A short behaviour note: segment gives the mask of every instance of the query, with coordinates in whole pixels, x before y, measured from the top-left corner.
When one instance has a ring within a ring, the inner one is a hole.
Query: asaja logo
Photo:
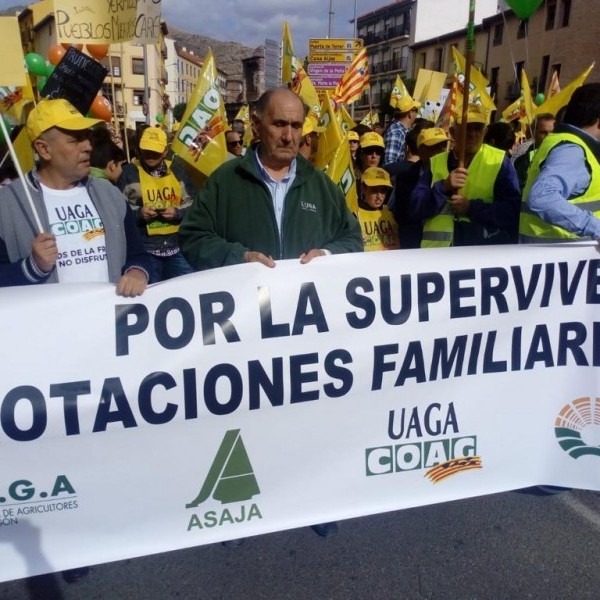
[[[555,434],[562,449],[575,459],[585,455],[600,456],[600,398],[583,397],[575,400],[562,408],[555,422]]]
[[[261,493],[249,458],[240,434],[240,429],[227,431],[223,439],[201,488],[195,499],[185,505],[187,509],[195,508],[212,498],[224,504],[244,503],[256,495]],[[201,529],[230,524],[246,522],[254,518],[263,519],[256,502],[250,505],[242,504],[234,508],[224,508],[220,510],[209,510],[203,513],[194,513],[190,519],[187,529],[197,528]]]
[[[260,493],[259,487],[257,482],[246,450],[240,434],[240,429],[227,431],[222,441],[198,496],[191,503],[186,504],[186,508],[194,508],[207,500],[210,496],[224,504],[245,501]]]

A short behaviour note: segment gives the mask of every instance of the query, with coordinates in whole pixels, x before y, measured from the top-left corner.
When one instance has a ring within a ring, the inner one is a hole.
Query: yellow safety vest
[[[392,212],[385,204],[381,209],[374,210],[370,210],[359,208],[358,212],[358,216],[361,228],[364,248],[365,251],[376,251],[398,249],[400,248],[398,232],[398,226]]]
[[[581,237],[558,226],[546,222],[529,210],[526,201],[532,186],[551,150],[563,143],[575,143],[584,149],[587,166],[591,173],[590,185],[582,195],[568,199],[569,203],[577,205],[581,209],[592,212],[596,217],[600,218],[600,165],[593,153],[581,138],[565,131],[548,135],[538,150],[529,169],[527,181],[522,196],[522,208],[519,227],[520,241],[524,243],[547,242],[562,242],[577,239]]]
[[[461,193],[465,197],[471,199],[480,199],[487,203],[494,202],[494,184],[505,157],[505,152],[483,143],[479,150],[469,165],[467,181]],[[471,221],[467,216],[456,217],[446,204],[440,213],[425,221],[421,248],[434,247],[448,247],[453,245],[454,229],[454,220]],[[436,155],[431,159],[432,185],[447,178],[449,174],[447,163],[449,152]]]
[[[156,209],[175,207],[180,206],[182,193],[181,185],[176,176],[169,170],[166,176],[158,178],[154,177],[148,173],[140,166],[138,166],[142,198],[142,202],[144,206],[150,206]],[[159,220],[149,222],[146,226],[148,235],[165,235],[175,233],[179,230],[179,224],[175,224]]]

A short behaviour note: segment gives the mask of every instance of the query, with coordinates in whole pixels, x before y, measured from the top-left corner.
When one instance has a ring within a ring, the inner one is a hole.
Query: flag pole
[[[35,223],[39,233],[43,233],[44,229],[37,211],[30,193],[29,187],[26,181],[21,167],[5,123],[3,118],[0,118],[0,129],[6,141],[9,152],[15,168],[22,183],[26,197],[34,218]]]
[[[467,28],[467,42],[465,60],[465,69],[463,86],[462,113],[461,125],[458,132],[458,143],[460,151],[459,156],[459,167],[464,168],[466,155],[466,137],[469,99],[470,77],[471,66],[474,61],[474,53],[475,37],[474,32],[475,10],[475,0],[469,0],[469,18]]]

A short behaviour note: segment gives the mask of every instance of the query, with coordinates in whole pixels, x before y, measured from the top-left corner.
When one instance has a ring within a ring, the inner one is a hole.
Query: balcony
[[[387,28],[386,30],[377,32],[371,32],[364,35],[360,36],[363,40],[365,46],[369,46],[398,38],[408,38],[410,35],[410,26],[404,25]]]
[[[406,71],[408,67],[408,57],[399,57],[391,60],[383,61],[376,64],[370,66],[370,74],[375,75],[381,73],[386,73],[398,71]]]

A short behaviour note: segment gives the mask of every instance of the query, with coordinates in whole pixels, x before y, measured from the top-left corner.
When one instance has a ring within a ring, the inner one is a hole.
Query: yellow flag
[[[471,66],[470,73],[469,104],[481,104],[488,113],[496,109],[495,104],[485,88],[490,84],[487,80],[476,67]],[[465,75],[466,60],[454,45],[452,48],[455,71],[458,78],[460,90],[462,91]]]
[[[574,91],[583,84],[596,63],[593,63],[573,81],[563,88],[556,94],[549,98],[536,109],[536,114],[541,114],[548,113],[556,116],[559,110],[568,103]]]
[[[325,172],[335,184],[340,187],[345,196],[348,208],[356,215],[358,212],[358,198],[356,181],[353,168],[349,145],[345,135],[343,141],[338,147],[333,156]]]
[[[531,95],[531,90],[525,69],[522,69],[521,74],[521,97],[523,105],[522,112],[523,113],[522,118],[524,118],[528,124],[532,124],[534,117],[536,108]]]
[[[18,21],[16,17],[0,17],[0,54],[2,57],[2,69],[0,69],[0,85],[7,86],[26,86],[24,57],[21,43],[21,39]]]
[[[292,69],[292,61],[295,57],[292,39],[287,21],[283,21],[282,48],[282,83],[285,84],[291,83],[293,78]]]
[[[321,112],[320,104],[318,95],[310,78],[298,60],[292,63],[293,75],[291,90],[299,96],[308,108],[308,115],[318,120]]]
[[[548,99],[560,92],[560,86],[558,76],[558,71],[554,69],[551,79],[545,98]]]
[[[34,165],[34,159],[33,148],[25,127],[22,127],[13,140],[13,147],[19,161],[22,170],[25,174],[32,169]],[[11,139],[13,139],[13,135],[11,135]]]
[[[376,111],[369,111],[362,120],[360,124],[369,127],[373,127],[373,126],[378,124],[379,122],[379,117]]]
[[[343,104],[338,105],[335,113],[343,133],[346,133],[356,127],[356,123],[352,116],[348,112]]]
[[[205,58],[204,64],[194,91],[187,105],[187,109],[181,121],[181,125],[173,142],[173,151],[192,167],[207,176],[215,169],[223,163],[227,154],[224,131],[227,123],[223,102],[217,86],[217,73],[213,55],[210,50]]]
[[[26,85],[22,87],[16,87],[0,86],[0,113],[7,115],[16,123],[24,123],[24,117],[23,113],[25,108],[34,101],[33,90],[28,73],[25,75]]]
[[[319,126],[325,128],[319,137],[317,151],[315,157],[315,166],[319,169],[325,169],[333,158],[338,148],[344,141],[344,135],[332,107],[332,102],[327,91],[325,91],[325,98],[321,107],[321,116],[319,122]]]
[[[514,120],[519,119],[523,116],[522,113],[523,105],[522,101],[522,97],[519,97],[502,112],[502,117],[504,121],[509,122]]]
[[[407,89],[399,75],[397,75],[395,81],[390,97],[390,106],[393,108],[397,108],[400,99],[406,97],[411,97],[407,90]]]
[[[249,106],[245,103],[239,110],[234,119],[234,120],[238,120],[243,122],[245,127],[249,125],[250,123],[250,119]]]
[[[427,102],[438,102],[445,82],[447,77],[447,73],[420,68],[418,72],[414,90],[413,97],[423,105]]]

